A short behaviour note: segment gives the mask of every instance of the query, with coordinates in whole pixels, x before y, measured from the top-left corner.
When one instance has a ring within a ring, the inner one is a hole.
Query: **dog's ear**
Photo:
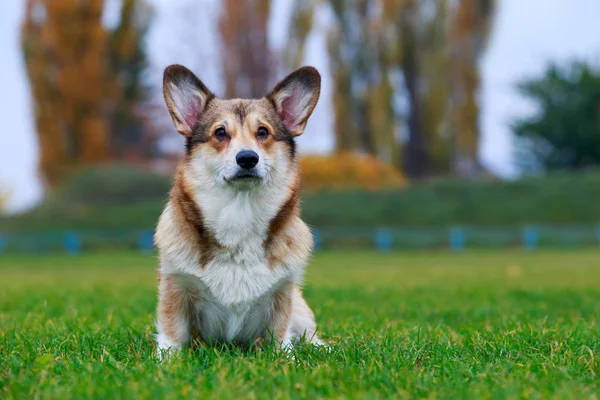
[[[277,112],[284,123],[294,136],[298,136],[302,134],[307,122],[315,107],[319,99],[321,79],[320,75],[316,69],[312,67],[302,67],[291,74],[276,85],[276,87],[266,96],[273,104]]]
[[[191,136],[200,115],[206,107],[208,103],[214,96],[200,80],[188,69],[180,65],[172,65],[167,67],[164,73],[163,86],[163,92],[165,100],[176,129],[178,132],[187,137]]]

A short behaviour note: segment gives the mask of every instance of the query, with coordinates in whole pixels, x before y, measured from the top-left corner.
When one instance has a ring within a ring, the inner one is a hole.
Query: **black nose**
[[[238,165],[242,168],[246,169],[250,169],[256,166],[259,161],[259,157],[257,153],[251,150],[241,150],[236,156],[236,161]]]

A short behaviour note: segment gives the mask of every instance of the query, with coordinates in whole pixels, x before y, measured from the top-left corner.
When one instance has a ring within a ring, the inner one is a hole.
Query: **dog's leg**
[[[190,340],[190,330],[193,317],[195,296],[185,286],[181,284],[175,276],[159,273],[159,296],[157,318],[157,323],[158,333],[157,337],[158,347],[158,355],[161,359],[166,356],[188,344]]]
[[[288,350],[292,347],[292,339],[289,334],[290,316],[291,318],[293,287],[290,285],[286,285],[276,293],[273,299],[271,315],[268,328],[270,336],[274,339],[276,347]]]
[[[316,324],[314,314],[304,299],[299,287],[294,286],[292,292],[292,304],[290,324],[288,334],[294,342],[303,338],[313,344],[320,346],[325,345],[316,334]]]

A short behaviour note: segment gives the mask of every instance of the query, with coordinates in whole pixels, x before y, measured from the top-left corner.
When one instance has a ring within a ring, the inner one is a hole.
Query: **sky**
[[[515,83],[525,78],[539,76],[550,61],[563,62],[575,57],[594,62],[600,62],[600,0],[498,0],[498,10],[488,49],[482,61],[481,124],[480,159],[487,168],[503,177],[514,177],[518,173],[512,155],[516,144],[507,125],[516,117],[533,112],[533,106],[514,91]],[[22,210],[35,204],[43,194],[37,178],[37,145],[34,126],[31,115],[29,88],[20,49],[19,32],[25,0],[3,0],[0,5],[0,88],[0,188],[8,188],[12,193],[10,209],[14,211]],[[153,67],[149,72],[149,79],[160,82],[162,71],[168,64],[179,63],[189,66],[217,94],[222,87],[219,71],[214,67],[218,62],[218,51],[213,40],[207,40],[216,32],[217,0],[205,0],[206,5],[196,24],[185,24],[183,16],[191,13],[185,7],[186,0],[151,0],[156,12],[156,19],[148,39],[148,46]],[[333,117],[331,113],[331,85],[325,45],[324,27],[328,20],[327,12],[318,13],[315,32],[309,37],[305,62],[318,68],[323,76],[323,86],[321,98],[304,134],[298,141],[300,152],[327,152],[333,148]],[[276,48],[280,48],[285,44],[289,6],[293,0],[274,0],[274,7],[270,22],[271,28],[270,42]],[[173,130],[171,146],[181,146],[181,140]],[[108,0],[114,4],[119,0]]]

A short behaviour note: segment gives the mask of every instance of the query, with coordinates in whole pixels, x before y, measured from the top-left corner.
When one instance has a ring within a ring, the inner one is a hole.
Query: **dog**
[[[250,346],[267,342],[279,348],[290,348],[301,339],[317,345],[323,344],[317,335],[314,314],[303,297],[300,286],[313,244],[312,234],[300,217],[300,174],[294,139],[302,134],[319,98],[321,77],[314,67],[302,67],[278,83],[271,92],[261,99],[222,99],[217,97],[188,69],[180,65],[166,67],[163,84],[164,97],[176,130],[185,137],[185,153],[176,170],[168,203],[159,219],[154,240],[159,254],[157,322],[157,343],[159,352],[169,354],[198,341],[205,344],[232,344],[238,346]]]

